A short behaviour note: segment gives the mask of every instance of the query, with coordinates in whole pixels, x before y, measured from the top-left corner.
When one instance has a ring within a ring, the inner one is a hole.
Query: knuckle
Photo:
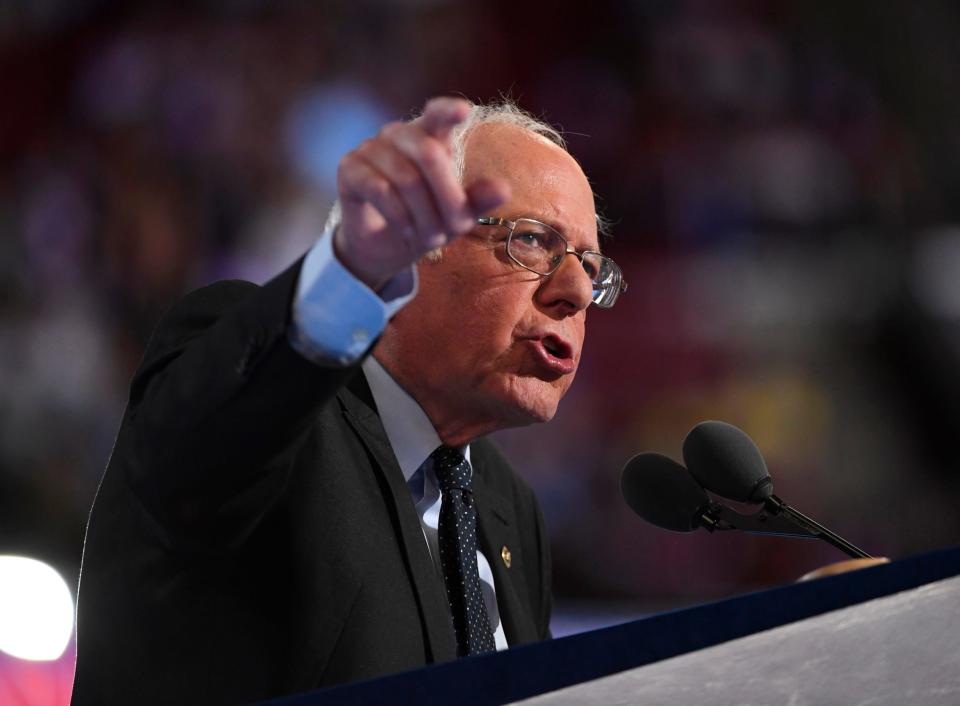
[[[360,177],[363,172],[363,165],[361,160],[351,153],[344,156],[339,163],[337,169],[337,183],[342,187],[356,182]]]
[[[411,213],[412,220],[416,223],[417,229],[420,234],[438,232],[444,230],[438,221],[436,215],[431,208],[421,207],[413,210]]]
[[[372,197],[382,201],[390,195],[391,188],[388,182],[380,176],[375,176],[370,178],[368,185],[368,193]]]
[[[382,178],[376,178],[369,183],[367,191],[367,200],[389,221],[395,222],[404,220],[405,216],[403,207],[398,203],[393,192],[393,188],[389,182]]]
[[[418,171],[409,165],[404,164],[397,166],[394,172],[393,177],[394,182],[399,190],[405,193],[409,193],[415,191],[419,191],[422,187],[421,177]]]
[[[376,149],[378,142],[376,138],[368,138],[361,142],[353,151],[353,153],[360,154],[367,154]]]
[[[420,160],[424,167],[429,168],[436,168],[442,165],[447,158],[446,151],[434,140],[426,140],[421,145],[419,150]]]
[[[356,150],[349,152],[343,156],[338,164],[338,171],[342,172],[350,170],[354,168],[358,160]]]
[[[384,138],[389,139],[394,135],[403,127],[404,123],[398,121],[394,121],[384,125],[377,134]]]

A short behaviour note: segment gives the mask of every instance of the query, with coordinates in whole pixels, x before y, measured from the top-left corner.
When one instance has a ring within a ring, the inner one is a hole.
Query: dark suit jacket
[[[73,703],[79,706],[242,703],[455,659],[455,643],[442,581],[430,557],[412,500],[359,368],[327,368],[308,362],[289,347],[286,332],[299,264],[261,288],[245,282],[222,282],[192,293],[172,309],[158,325],[135,377],[112,457],[100,485],[87,528],[78,605],[78,657]],[[548,540],[534,495],[489,442],[482,440],[471,446],[481,548],[491,561],[504,631],[510,645],[547,638],[550,607]],[[500,556],[505,545],[513,556],[509,569]]]

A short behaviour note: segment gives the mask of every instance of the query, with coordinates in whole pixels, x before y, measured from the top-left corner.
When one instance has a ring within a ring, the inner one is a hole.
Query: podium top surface
[[[552,706],[556,704],[577,704],[581,706],[616,706],[640,703],[649,706],[707,703],[717,706],[756,704],[789,704],[793,706],[821,706],[825,704],[869,704],[873,706],[930,706],[960,704],[960,577],[955,577],[824,614],[683,655],[518,702],[528,706]]]

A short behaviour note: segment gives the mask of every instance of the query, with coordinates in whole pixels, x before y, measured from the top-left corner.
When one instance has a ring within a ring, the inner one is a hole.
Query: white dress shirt
[[[412,266],[398,275],[378,294],[354,277],[336,258],[333,251],[333,227],[328,227],[304,259],[294,300],[289,338],[296,351],[319,364],[349,365],[363,356],[383,330],[389,319],[415,296],[418,284],[416,268]],[[428,549],[441,578],[438,539],[438,527],[441,496],[432,465],[424,463],[441,442],[428,417],[419,405],[373,357],[369,355],[362,366],[387,435],[414,501]],[[502,650],[508,646],[498,610],[493,576],[487,557],[478,549],[477,560],[482,593],[497,649]],[[470,450],[468,446],[460,450],[470,462]]]
[[[426,541],[438,573],[442,576],[438,539],[438,529],[441,495],[432,464],[423,464],[434,450],[443,444],[422,408],[387,372],[374,357],[370,356],[364,361],[362,368],[370,387],[385,430],[411,493]],[[488,560],[478,548],[477,561],[481,588],[488,617],[498,650],[506,649],[507,644],[497,605],[493,575]],[[470,462],[470,447],[460,449],[466,459]]]

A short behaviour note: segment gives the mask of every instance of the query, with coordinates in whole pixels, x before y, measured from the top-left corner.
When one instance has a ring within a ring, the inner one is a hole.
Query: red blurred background
[[[701,1],[598,1],[572,9],[545,2],[418,0],[111,2],[104,0],[0,1],[0,538],[0,552],[47,560],[76,586],[86,517],[122,412],[129,379],[158,315],[184,292],[215,279],[236,276],[263,282],[307,249],[323,228],[338,157],[387,121],[408,116],[431,95],[457,93],[481,101],[508,92],[524,107],[564,129],[615,228],[607,252],[620,262],[631,288],[612,311],[592,310],[580,377],[552,424],[497,435],[513,461],[539,492],[554,541],[557,634],[786,582],[843,556],[818,543],[737,535],[673,534],[643,524],[620,500],[617,479],[625,460],[643,450],[679,457],[684,433],[701,419],[724,419],[745,429],[763,449],[779,495],[870,552],[895,557],[958,543],[956,440],[960,435],[960,95],[960,8],[951,2]],[[0,688],[27,680],[39,667],[0,661]]]

